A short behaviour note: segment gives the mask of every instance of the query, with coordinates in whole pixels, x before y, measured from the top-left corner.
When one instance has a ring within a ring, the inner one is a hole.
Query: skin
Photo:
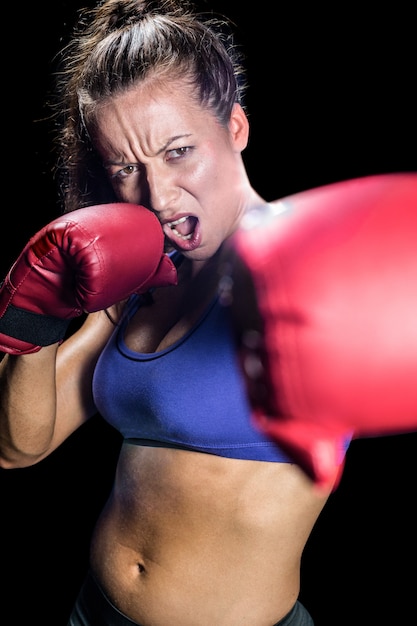
[[[300,561],[305,543],[332,487],[319,491],[295,464],[228,459],[184,450],[146,447],[123,443],[113,490],[96,528],[91,545],[91,568],[101,586],[121,612],[144,626],[166,626],[167,621],[184,626],[271,626],[289,612],[298,596]],[[265,203],[251,187],[241,158],[250,134],[248,121],[242,108],[236,103],[228,127],[221,126],[211,112],[195,103],[186,82],[138,84],[101,107],[93,136],[119,200],[148,205],[158,216],[171,246],[182,250],[187,260],[179,267],[179,286],[156,289],[152,306],[141,308],[128,325],[125,337],[128,348],[145,353],[164,349],[185,334],[200,316],[216,292],[224,254],[222,245],[236,229],[244,213]],[[6,355],[1,364],[1,467],[21,467],[38,462],[58,446],[68,435],[95,412],[89,386],[97,357],[113,329],[105,313],[91,313],[82,327],[63,344],[41,349],[38,353],[17,357]],[[122,307],[114,306],[112,316],[117,317]]]

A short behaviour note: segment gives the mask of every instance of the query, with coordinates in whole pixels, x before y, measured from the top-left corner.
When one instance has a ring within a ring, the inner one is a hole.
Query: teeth
[[[184,240],[188,240],[192,238],[192,233],[185,235],[181,234],[175,227],[176,225],[184,223],[189,218],[186,216],[181,218],[177,220],[170,222],[167,223],[167,224],[175,235],[180,238]]]
[[[186,216],[172,222],[168,222],[169,227],[172,228],[177,225],[181,223],[183,223],[188,219]]]
[[[192,233],[191,233],[187,235],[183,235],[180,233],[174,228],[171,228],[172,232],[175,233],[176,236],[184,240],[188,240],[191,239],[192,235]]]

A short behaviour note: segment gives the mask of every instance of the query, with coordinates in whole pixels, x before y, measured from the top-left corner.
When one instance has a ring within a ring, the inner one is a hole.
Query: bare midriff
[[[296,465],[222,458],[213,455],[169,448],[147,447],[123,443],[113,491],[97,525],[92,542],[91,563],[93,573],[111,602],[125,615],[144,626],[236,626],[271,626],[290,610],[298,597],[300,560],[307,539],[328,495],[318,491]]]

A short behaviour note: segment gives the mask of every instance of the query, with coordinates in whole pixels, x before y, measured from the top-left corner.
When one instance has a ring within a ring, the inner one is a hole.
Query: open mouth
[[[164,227],[163,227],[165,235],[175,247],[183,251],[191,251],[196,249],[200,245],[201,235],[198,218],[191,216],[184,216],[175,220],[165,223]]]
[[[189,216],[185,216],[179,219],[169,222],[165,225],[170,229],[172,235],[186,241],[191,239],[193,235],[197,222],[196,218]]]

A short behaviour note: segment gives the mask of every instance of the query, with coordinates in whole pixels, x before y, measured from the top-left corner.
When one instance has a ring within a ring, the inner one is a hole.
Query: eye
[[[112,179],[116,178],[123,179],[121,178],[126,178],[133,175],[133,174],[137,174],[139,171],[139,166],[134,164],[127,164],[122,168],[111,172],[110,175]]]
[[[187,153],[188,153],[193,149],[189,146],[184,146],[186,147],[181,147],[169,150],[166,153],[166,160],[168,161],[180,159],[185,157]]]

